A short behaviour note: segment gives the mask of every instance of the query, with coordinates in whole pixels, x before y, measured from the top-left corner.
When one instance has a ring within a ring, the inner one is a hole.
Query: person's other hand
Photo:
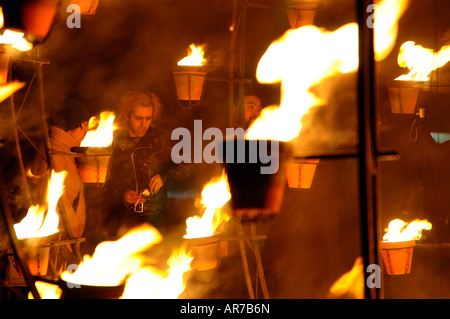
[[[135,203],[139,200],[140,203],[142,203],[146,201],[146,199],[142,197],[139,196],[139,195],[136,191],[128,189],[124,194],[124,202],[127,204],[137,204]]]
[[[164,182],[159,174],[155,174],[150,180],[149,185],[149,189],[152,194],[153,194],[157,193],[164,184]]]

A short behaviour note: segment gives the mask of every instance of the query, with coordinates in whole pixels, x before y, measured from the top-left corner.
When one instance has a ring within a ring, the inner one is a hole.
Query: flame
[[[2,102],[17,91],[25,86],[25,84],[26,83],[16,81],[6,84],[0,86],[0,102]]]
[[[396,42],[398,31],[398,22],[405,11],[409,3],[409,0],[383,0],[376,6],[375,13],[374,28],[375,60],[380,61],[386,58],[392,50]]]
[[[13,31],[8,29],[6,29],[3,34],[0,38],[0,44],[11,44],[13,48],[14,48],[20,51],[28,51],[32,49],[33,45],[25,39],[23,38],[24,34],[25,33]],[[0,28],[4,28],[4,18],[2,9],[0,6]]]
[[[46,205],[43,206],[39,205],[32,205],[28,210],[27,215],[23,218],[21,222],[13,225],[18,239],[31,238],[38,238],[48,236],[57,232],[59,223],[59,217],[57,211],[57,203],[63,192],[64,186],[64,180],[67,174],[66,170],[59,173],[52,171],[48,186],[46,197]]]
[[[282,37],[272,43],[261,58],[257,67],[256,77],[259,83],[274,83],[281,82],[281,100],[279,106],[275,105],[264,108],[257,120],[253,122],[246,135],[246,139],[273,139],[281,141],[289,141],[297,137],[302,127],[301,120],[311,107],[324,104],[325,101],[309,91],[311,87],[319,83],[324,79],[340,73],[348,73],[356,70],[359,62],[358,51],[358,25],[354,23],[349,23],[332,32],[310,25],[288,30]],[[397,35],[398,21],[405,9],[408,1],[404,0],[384,0],[375,9],[375,51],[377,60],[383,60],[391,50]]]
[[[163,238],[156,229],[148,225],[143,225],[130,231],[121,238],[116,241],[106,241],[99,244],[96,248],[92,257],[88,255],[84,256],[76,271],[72,273],[66,271],[62,273],[61,278],[66,281],[71,283],[95,286],[116,286],[121,284],[128,275],[138,271],[141,267],[142,259],[139,253],[160,242]]]
[[[450,45],[443,46],[439,52],[435,53],[433,50],[425,48],[420,45],[416,45],[414,41],[405,41],[400,48],[398,59],[399,66],[408,68],[411,71],[407,74],[402,75],[394,80],[409,81],[428,81],[430,73],[435,70],[442,67],[450,61]]]
[[[229,220],[229,216],[221,212],[221,208],[230,200],[231,196],[225,172],[223,171],[221,177],[214,179],[203,188],[202,193],[202,203],[205,207],[205,211],[202,217],[197,216],[189,217],[186,221],[186,225],[187,225],[185,238],[193,238],[208,237],[213,235],[220,224]]]
[[[100,120],[98,121],[97,117],[91,117],[89,124],[90,129],[94,127],[98,123],[97,129],[93,131],[88,131],[80,146],[85,147],[107,147],[111,145],[113,141],[113,132],[118,128],[114,124],[115,116],[113,112],[104,111],[100,115]]]
[[[198,46],[198,47],[193,44],[192,43],[189,47],[188,51],[188,55],[176,63],[180,66],[202,66],[204,65],[206,61],[203,56],[204,56],[203,45]]]
[[[337,280],[333,284],[329,291],[329,298],[335,299],[340,298],[363,299],[364,295],[364,268],[363,261],[362,257],[358,257],[355,261],[353,266],[351,270],[345,273]]]
[[[324,79],[339,73],[347,73],[356,70],[358,66],[358,27],[356,23],[351,23],[343,26],[332,33],[314,26],[306,26],[296,29],[290,29],[278,40],[272,43],[259,61],[256,76],[259,83],[270,83],[281,82],[281,103],[279,107],[271,106],[264,108],[259,117],[251,126],[245,137],[249,139],[261,138],[288,141],[298,136],[301,128],[301,119],[311,107],[325,102],[309,91],[310,88]]]
[[[183,277],[185,272],[189,271],[191,269],[190,264],[193,258],[193,257],[186,253],[184,247],[183,247],[173,253],[167,262],[168,270],[164,273],[152,267],[147,267],[143,268],[129,277],[123,294],[121,299],[175,299],[183,292],[186,286],[186,283]]]
[[[144,263],[146,259],[145,252],[163,240],[161,234],[152,226],[145,224],[130,231],[117,241],[108,241],[100,243],[96,248],[92,257],[86,254],[74,273],[64,271],[60,277],[67,282],[84,285],[99,286],[115,286],[125,283],[122,299],[153,298],[176,298],[185,288],[186,283],[183,277],[184,273],[190,270],[190,264],[192,257],[182,248],[173,252],[167,263],[169,269],[164,272]]]
[[[36,281],[35,283],[37,291],[42,299],[58,299],[62,296],[62,292],[61,288],[56,285],[47,283],[46,282]],[[29,292],[28,295],[28,299],[34,299],[34,298],[31,292]]]
[[[426,220],[422,220],[416,219],[409,223],[407,223],[400,219],[394,219],[389,223],[386,234],[383,237],[383,241],[394,242],[406,241],[413,240],[419,240],[422,235],[422,230],[429,230],[432,228],[432,224]]]

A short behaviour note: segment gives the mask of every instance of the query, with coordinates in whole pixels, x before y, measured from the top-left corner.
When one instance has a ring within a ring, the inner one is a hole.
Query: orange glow
[[[52,171],[48,186],[46,197],[46,203],[44,206],[38,205],[34,205],[29,208],[26,216],[20,221],[22,222],[13,225],[18,239],[45,237],[58,232],[59,218],[57,211],[57,203],[64,190],[64,180],[68,172],[64,171],[58,173]]]
[[[364,299],[364,268],[363,261],[362,257],[358,257],[355,261],[353,266],[351,270],[345,273],[337,280],[333,284],[329,291],[330,298],[341,298]]]
[[[422,230],[429,230],[432,228],[432,224],[426,220],[422,220],[416,219],[409,223],[407,223],[400,219],[393,219],[389,224],[387,229],[385,229],[386,233],[383,237],[383,241],[392,242],[397,242],[415,240],[419,240],[422,235]]]
[[[89,128],[93,128],[98,123],[97,129],[95,130],[88,131],[80,146],[85,147],[108,147],[112,144],[113,140],[113,132],[118,128],[114,124],[115,116],[113,112],[109,112],[105,111],[100,114],[100,120],[98,121],[97,117],[91,117],[89,124]]]
[[[9,44],[14,48],[20,51],[28,51],[32,49],[33,45],[24,38],[23,39],[24,33],[20,32],[16,32],[11,30],[6,29],[0,39],[0,44]]]
[[[221,223],[229,220],[229,216],[221,212],[221,208],[231,199],[226,173],[223,171],[221,177],[214,179],[203,188],[202,193],[202,203],[205,207],[205,211],[202,217],[197,216],[189,217],[186,221],[186,225],[187,225],[185,238],[197,238],[213,236],[217,228]]]
[[[414,41],[408,41],[402,44],[398,57],[398,62],[399,66],[408,68],[411,71],[407,74],[402,75],[394,80],[407,81],[428,81],[430,73],[435,70],[442,67],[450,61],[450,45],[443,46],[439,52],[435,53],[433,50],[425,48],[420,45],[416,45]]]
[[[176,63],[180,66],[203,66],[206,62],[206,61],[203,56],[204,56],[203,45],[197,46],[194,45],[196,44],[191,44],[189,47],[188,51],[188,55]]]

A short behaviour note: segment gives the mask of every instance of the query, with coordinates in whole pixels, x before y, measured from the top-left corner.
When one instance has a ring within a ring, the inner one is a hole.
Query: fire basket
[[[424,81],[396,81],[392,86],[388,88],[390,101],[391,105],[391,109],[392,113],[397,114],[415,114],[415,111],[420,91],[424,84]]]
[[[177,99],[182,102],[186,102],[190,104],[198,104],[202,98],[204,82],[206,77],[207,72],[200,66],[178,66],[176,70],[173,73],[174,81],[177,95]]]
[[[80,178],[83,183],[96,183],[98,184],[105,183],[108,174],[110,162],[110,158],[112,154],[112,147],[76,147],[71,149],[72,151],[81,155],[76,157],[76,161],[78,165]]]
[[[287,166],[286,175],[289,188],[296,188],[307,189],[311,188],[317,166],[319,159],[305,159],[298,162],[289,162]]]
[[[415,245],[415,240],[410,240],[408,241],[393,242],[383,241],[381,243],[381,248],[382,256],[386,270],[388,275],[402,275],[409,274],[411,270],[413,252],[413,248]]]
[[[286,183],[286,164],[291,154],[291,148],[290,144],[283,142],[273,141],[278,143],[278,150],[274,149],[269,140],[241,140],[237,139],[223,142],[223,149],[222,158],[227,175],[231,196],[232,206],[235,214],[239,219],[249,221],[264,217],[272,216],[280,211],[282,205]],[[266,149],[270,154],[270,158],[277,163],[277,167],[275,171],[268,173],[262,173],[263,168],[269,165],[263,162],[260,155],[255,158],[254,154],[260,154],[262,145],[267,145]],[[230,162],[231,156],[227,156],[227,152],[233,152],[233,160]],[[242,154],[244,161],[238,161]]]
[[[194,257],[192,265],[198,271],[202,271],[215,269],[219,263],[219,257],[220,241],[218,235],[213,236],[197,238],[185,238],[187,247],[191,252],[193,257]]]
[[[286,12],[290,26],[293,29],[301,27],[307,25],[312,25],[316,14],[317,5],[317,1],[313,0],[308,1],[303,1],[298,4],[293,5],[289,6]]]

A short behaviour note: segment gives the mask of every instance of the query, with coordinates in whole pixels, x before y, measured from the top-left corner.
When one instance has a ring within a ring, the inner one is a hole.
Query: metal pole
[[[375,83],[374,72],[375,68],[374,51],[374,38],[373,29],[368,27],[366,23],[369,16],[367,9],[369,5],[374,3],[370,0],[357,0],[357,14],[359,30],[359,58],[358,81],[358,105],[359,135],[359,173],[360,205],[362,253],[364,264],[364,291],[366,299],[379,299],[379,289],[375,288],[370,289],[367,283],[367,279],[370,274],[366,272],[368,265],[373,264],[378,264],[377,243],[376,176],[376,170],[375,129]]]

